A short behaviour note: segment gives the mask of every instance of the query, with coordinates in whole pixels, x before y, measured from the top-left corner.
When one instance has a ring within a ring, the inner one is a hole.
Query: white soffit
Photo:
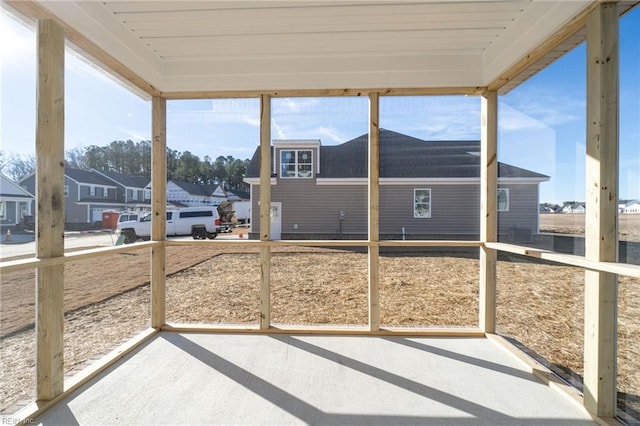
[[[149,83],[157,92],[258,91],[320,89],[382,89],[479,87],[486,86],[546,40],[591,4],[593,0],[463,0],[455,1],[419,0],[395,1],[385,0],[315,1],[311,0],[161,1],[90,0],[42,1],[38,4],[107,53],[110,57]]]

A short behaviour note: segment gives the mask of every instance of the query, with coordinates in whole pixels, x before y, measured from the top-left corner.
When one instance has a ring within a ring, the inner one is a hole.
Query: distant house
[[[574,214],[584,214],[585,212],[585,204],[583,203],[570,203],[563,207],[562,210],[563,213]]]
[[[227,195],[220,185],[198,184],[188,183],[174,180],[170,180],[167,184],[167,202],[177,205],[184,206],[195,206],[204,205],[217,206],[227,200]]]
[[[110,180],[111,180],[122,188],[124,199],[125,209],[130,210],[146,210],[150,209],[151,191],[146,187],[150,187],[151,177],[143,176],[135,176],[109,171],[102,171],[91,169],[91,171],[101,175]]]
[[[14,226],[20,223],[23,217],[32,215],[32,210],[34,195],[30,192],[4,175],[0,174],[0,225],[4,226]]]
[[[380,206],[379,213],[381,238],[400,238],[403,234],[424,238],[477,238],[479,233],[480,185],[480,141],[425,141],[388,130],[380,129]],[[319,140],[273,141],[272,148],[273,160],[271,165],[272,239],[317,238],[366,238],[368,205],[367,199],[368,137],[366,134],[340,145],[322,146]],[[498,173],[498,212],[499,232],[507,235],[514,227],[525,228],[534,233],[538,231],[539,183],[549,180],[548,176],[499,162]],[[259,233],[259,150],[256,151],[247,169],[246,182],[251,185],[252,237]]]
[[[120,210],[125,208],[124,193],[122,185],[104,175],[93,170],[83,170],[66,167],[65,172],[64,194],[65,200],[65,224],[91,224],[102,221],[102,210]],[[35,181],[35,172],[22,179],[20,185],[35,193],[36,180]]]
[[[631,214],[639,214],[640,212],[640,201],[638,200],[633,200],[626,202],[623,206],[620,213]]]

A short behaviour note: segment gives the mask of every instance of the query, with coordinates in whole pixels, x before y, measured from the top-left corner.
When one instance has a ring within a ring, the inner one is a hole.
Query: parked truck
[[[195,239],[214,239],[221,230],[221,225],[218,210],[214,207],[187,207],[173,210],[166,211],[166,236],[175,236],[190,235]],[[118,231],[124,238],[124,243],[129,244],[141,239],[149,240],[151,233],[151,213],[147,213],[136,220],[131,220],[118,223]]]

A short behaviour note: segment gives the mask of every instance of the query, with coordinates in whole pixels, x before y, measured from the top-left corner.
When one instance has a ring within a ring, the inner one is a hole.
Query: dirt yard
[[[540,214],[540,231],[542,232],[571,235],[584,235],[585,225],[585,214]],[[619,240],[626,241],[640,242],[640,214],[619,214]]]
[[[501,333],[511,337],[519,344],[547,360],[554,370],[579,379],[582,369],[584,272],[579,269],[505,255],[498,265],[498,325]],[[149,249],[72,262],[65,269],[65,373],[71,373],[149,325]],[[272,257],[272,319],[273,323],[364,325],[367,321],[367,254],[347,251],[298,247],[274,250]],[[459,253],[381,256],[381,319],[383,324],[398,326],[476,326],[478,319],[478,262],[474,255]],[[218,323],[257,323],[259,307],[259,256],[256,249],[236,246],[225,250],[197,247],[168,247],[167,309],[169,322]],[[0,411],[13,411],[17,401],[33,398],[34,384],[34,275],[26,271],[3,275],[1,284],[2,303],[0,309],[0,359]],[[640,418],[640,306],[640,280],[621,277],[620,282],[619,341],[620,399]]]

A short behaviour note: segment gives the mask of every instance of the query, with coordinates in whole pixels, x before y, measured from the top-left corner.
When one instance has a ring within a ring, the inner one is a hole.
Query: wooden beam
[[[73,43],[75,50],[80,50],[96,60],[107,72],[112,71],[112,75],[118,79],[127,83],[131,86],[150,96],[155,96],[159,95],[159,91],[151,84],[134,72],[120,61],[116,59],[80,32],[63,21],[35,1],[13,0],[1,0],[6,4],[24,16],[34,19],[51,19],[58,23],[63,29],[69,42]]]
[[[373,243],[368,246],[368,274],[369,324],[369,331],[377,331],[380,327],[379,284],[380,279],[379,274],[379,246],[376,244],[379,240],[379,149],[379,93],[369,93],[369,130],[368,149],[369,153],[368,162],[368,229],[369,241]]]
[[[480,95],[487,89],[483,87],[473,86],[467,87],[447,87],[425,88],[373,88],[351,89],[309,89],[287,90],[247,90],[225,91],[170,91],[161,93],[162,96],[168,99],[208,99],[231,98],[257,98],[263,95],[267,95],[271,97],[330,97],[353,96],[367,96],[372,93],[377,93],[382,96],[434,96],[457,95]]]
[[[271,118],[271,98],[267,95],[261,95],[260,132],[260,242],[269,242],[270,236],[271,173],[271,128],[270,124]],[[260,267],[261,275],[260,298],[260,329],[268,329],[270,326],[270,268],[271,264],[270,247],[268,245],[260,247]]]
[[[482,95],[481,112],[481,119],[480,202],[480,240],[484,243],[497,241],[497,121],[497,91],[488,91]],[[496,263],[497,255],[495,250],[483,245],[480,249],[479,312],[479,323],[480,329],[487,333],[494,333],[496,324]]]
[[[588,260],[602,262],[616,262],[618,242],[618,63],[618,16],[616,3],[601,3],[587,16],[587,93],[586,196],[585,233],[585,256]],[[585,276],[584,405],[592,414],[605,417],[615,416],[616,407],[616,382],[617,278],[615,274],[586,270]]]
[[[574,266],[594,271],[598,271],[637,278],[640,278],[640,265],[611,262],[602,262],[589,260],[582,256],[552,252],[552,251],[522,246],[506,243],[484,243],[488,247],[497,250],[521,255],[550,261],[570,266]]]
[[[37,73],[36,172],[36,191],[37,205],[36,226],[37,230],[36,247],[36,255],[40,258],[54,258],[64,256],[64,67],[65,42],[63,29],[51,19],[38,21],[37,42]],[[44,401],[53,399],[63,391],[63,379],[64,265],[57,265],[38,268],[36,272],[36,399]]]
[[[152,189],[152,219],[151,240],[162,242],[166,240],[166,184],[167,180],[166,129],[166,99],[159,97],[152,97],[152,179],[151,183]],[[158,329],[166,323],[166,248],[164,244],[152,246],[151,265],[151,326]]]
[[[532,66],[545,57],[550,52],[579,30],[584,27],[587,15],[596,6],[597,2],[594,2],[588,6],[579,14],[574,17],[561,28],[548,38],[522,57],[508,69],[488,84],[488,89],[492,91],[497,91],[527,69]]]

